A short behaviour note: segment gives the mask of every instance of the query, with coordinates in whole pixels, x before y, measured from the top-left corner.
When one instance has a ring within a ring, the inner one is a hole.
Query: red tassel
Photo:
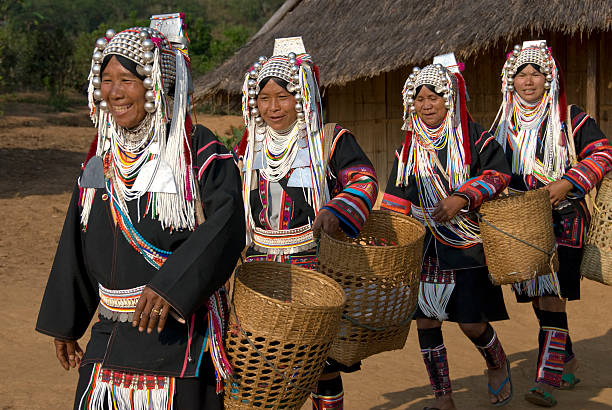
[[[245,128],[242,138],[235,151],[238,156],[243,156],[245,152],[247,144],[248,138],[248,130],[249,129]]]
[[[88,153],[84,162],[83,161],[82,169],[84,169],[89,160],[94,156],[95,156],[97,149],[98,136],[97,133],[95,137],[93,140],[90,145],[90,147]]]
[[[465,81],[462,75],[458,73],[453,73],[457,78],[458,82],[458,86],[460,109],[460,120],[462,129],[463,139],[463,145],[465,157],[464,163],[470,166],[471,160],[470,139],[469,135],[468,126],[468,117],[465,94]]]
[[[408,158],[408,150],[411,148],[409,147],[412,137],[412,132],[407,130],[404,143],[402,151],[402,162],[405,164]]]
[[[321,85],[320,84],[319,71],[319,69],[317,65],[313,65],[313,71],[315,75],[316,83],[317,81],[317,86]]]

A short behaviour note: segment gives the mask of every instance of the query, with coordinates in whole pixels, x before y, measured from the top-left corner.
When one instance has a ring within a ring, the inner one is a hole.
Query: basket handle
[[[551,264],[552,262],[552,256],[553,258],[555,253],[556,247],[556,243],[551,251],[547,251],[529,242],[515,236],[499,228],[485,219],[483,214],[479,212],[473,212],[478,218],[480,222],[484,222],[485,224],[507,236],[522,243],[531,247],[551,257]]]

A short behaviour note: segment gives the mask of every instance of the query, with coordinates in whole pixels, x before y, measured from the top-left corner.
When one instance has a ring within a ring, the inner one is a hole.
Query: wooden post
[[[597,121],[598,119],[598,95],[597,90],[598,68],[599,40],[599,36],[595,34],[588,38],[587,43],[587,67],[586,90],[586,112]]]

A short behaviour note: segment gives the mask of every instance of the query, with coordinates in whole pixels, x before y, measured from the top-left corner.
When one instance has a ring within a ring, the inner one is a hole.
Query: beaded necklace
[[[262,172],[267,180],[273,182],[277,182],[286,175],[291,168],[299,150],[298,142],[300,134],[297,120],[288,130],[276,131],[267,125],[264,136],[263,150],[267,160]]]
[[[464,163],[463,140],[461,126],[453,127],[451,117],[448,113],[440,126],[434,128],[428,127],[416,114],[410,113],[414,132],[406,165],[404,172],[413,173],[415,177],[417,189],[419,194],[419,206],[412,205],[412,215],[429,228],[436,239],[442,243],[459,248],[466,248],[481,242],[479,228],[477,224],[461,214],[456,215],[451,221],[443,223],[435,222],[431,216],[437,204],[449,194],[440,176],[440,172],[445,172],[449,179],[448,184],[451,192],[466,181],[469,174],[469,166]],[[445,146],[447,150],[446,170],[438,170],[436,162],[433,158]]]

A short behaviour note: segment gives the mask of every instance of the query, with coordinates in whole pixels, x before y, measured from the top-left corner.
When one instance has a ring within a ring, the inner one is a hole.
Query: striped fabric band
[[[108,319],[122,322],[131,321],[133,313],[140,297],[145,286],[140,286],[135,288],[122,290],[114,290],[108,289],[99,284],[99,295],[100,297],[99,312],[102,316]]]
[[[268,230],[257,227],[254,228],[253,235],[253,247],[258,251],[270,254],[291,254],[307,250],[313,248],[315,244],[313,233],[310,225],[305,225],[301,227],[285,230]]]
[[[381,209],[385,209],[396,212],[406,215],[410,215],[411,207],[412,206],[410,201],[387,193],[385,193],[382,200],[381,205]]]
[[[542,327],[540,331],[540,351],[536,379],[536,383],[544,383],[557,388],[561,386],[561,379],[563,372],[565,354],[565,350],[568,333],[566,329],[555,328],[551,327]]]

